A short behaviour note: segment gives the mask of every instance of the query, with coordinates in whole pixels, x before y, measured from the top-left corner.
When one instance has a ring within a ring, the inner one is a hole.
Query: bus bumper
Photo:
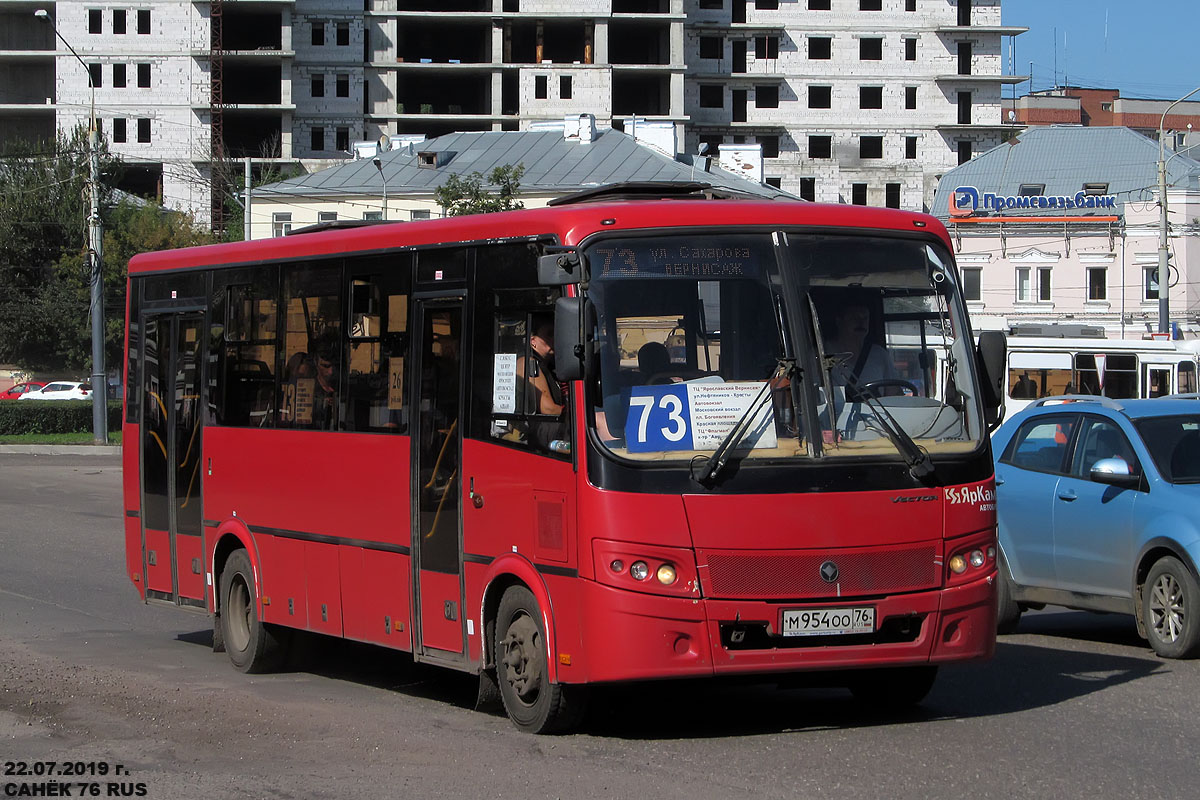
[[[582,599],[586,681],[601,682],[742,674],[747,675],[946,663],[991,657],[995,647],[996,601],[993,572],[985,578],[953,588],[877,599],[803,603],[677,598],[631,592],[588,581]],[[859,637],[827,636],[785,637],[777,636],[783,609],[874,606],[877,632]]]

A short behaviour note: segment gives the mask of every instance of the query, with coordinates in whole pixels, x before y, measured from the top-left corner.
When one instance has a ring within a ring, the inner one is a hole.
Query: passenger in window
[[[655,383],[665,383],[677,380],[665,374],[671,369],[671,362],[668,349],[663,343],[651,341],[646,343],[638,350],[637,357],[641,383],[647,385]]]
[[[552,420],[536,419],[530,420],[529,433],[531,442],[537,449],[547,451],[559,449],[563,446],[555,443],[565,441],[566,432],[565,415],[565,394],[553,371],[554,350],[553,341],[554,322],[551,316],[539,315],[532,318],[529,342],[529,358],[519,358],[517,364],[517,374],[526,377],[526,413],[557,419]]]
[[[313,405],[313,425],[318,428],[331,429],[336,425],[337,398],[337,374],[340,361],[340,341],[335,330],[327,330],[317,338],[314,349],[314,365],[315,379]]]
[[[1012,398],[1017,399],[1036,399],[1038,390],[1034,381],[1029,377],[1028,372],[1024,372],[1014,385],[1010,393]]]

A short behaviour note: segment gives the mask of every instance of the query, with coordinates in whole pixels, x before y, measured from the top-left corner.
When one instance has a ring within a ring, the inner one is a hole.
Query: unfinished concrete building
[[[131,190],[160,193],[168,205],[187,207],[220,225],[226,188],[240,180],[239,158],[252,157],[257,168],[284,161],[312,171],[349,157],[356,142],[407,134],[440,135],[455,131],[518,130],[586,112],[600,125],[621,128],[633,117],[675,125],[679,146],[694,154],[702,144],[761,144],[767,182],[813,200],[927,208],[940,173],[1002,140],[1001,87],[1021,79],[1004,73],[1002,40],[1024,29],[1001,26],[999,0],[538,0],[0,0],[0,139],[42,137],[86,120],[93,80],[98,116],[114,151],[131,163]],[[86,64],[86,71],[33,13],[44,8]]]

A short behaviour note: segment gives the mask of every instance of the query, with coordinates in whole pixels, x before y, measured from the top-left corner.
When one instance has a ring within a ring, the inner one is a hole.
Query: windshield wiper
[[[846,375],[846,389],[854,392],[857,398],[861,398],[875,414],[875,419],[889,439],[905,459],[910,474],[914,479],[923,483],[930,483],[934,472],[934,466],[926,451],[922,449],[900,425],[869,388],[869,384],[860,384],[854,376]]]
[[[751,429],[752,422],[770,398],[775,381],[786,377],[790,383],[797,369],[794,359],[780,358],[768,380],[718,446],[711,456],[698,456],[691,461],[690,474],[693,480],[708,487],[725,467],[736,447]]]

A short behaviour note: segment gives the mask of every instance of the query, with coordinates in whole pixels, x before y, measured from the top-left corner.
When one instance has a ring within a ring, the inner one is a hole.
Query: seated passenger
[[[848,384],[865,385],[882,380],[895,379],[898,375],[887,349],[871,341],[871,313],[866,304],[856,301],[850,301],[841,306],[834,317],[834,328],[825,343],[825,351],[828,356],[838,355],[843,356],[831,371],[834,384],[844,386]]]
[[[534,446],[541,450],[548,451],[553,449],[552,442],[566,440],[565,403],[565,394],[553,371],[554,348],[553,343],[554,324],[552,316],[538,316],[533,319],[529,341],[529,359],[519,358],[516,365],[517,374],[526,380],[527,413],[558,418],[553,420],[535,420],[530,424],[529,436]]]
[[[669,353],[665,345],[659,342],[651,341],[643,345],[638,351],[637,357],[641,383],[646,385],[650,384],[652,379],[658,376],[660,382],[668,382],[669,378],[663,374],[671,369],[671,363]]]

